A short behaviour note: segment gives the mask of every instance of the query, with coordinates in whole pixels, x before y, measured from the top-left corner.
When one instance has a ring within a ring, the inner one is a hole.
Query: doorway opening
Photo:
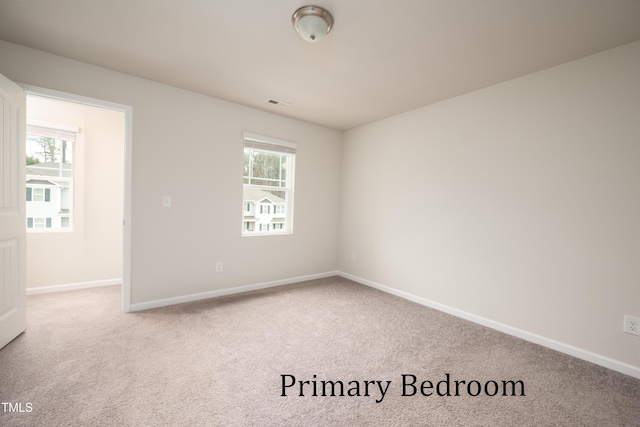
[[[129,259],[130,235],[129,229],[130,197],[131,107],[40,88],[24,87],[27,91],[26,174],[26,211],[27,241],[26,246],[27,294],[31,294],[121,284],[122,311],[130,311]]]

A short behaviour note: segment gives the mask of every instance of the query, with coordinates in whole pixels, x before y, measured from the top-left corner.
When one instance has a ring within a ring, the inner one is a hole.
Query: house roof
[[[60,185],[59,184],[53,181],[47,180],[40,180],[30,179],[26,181],[28,184],[35,185],[56,186]]]
[[[72,164],[68,163],[62,163],[62,168],[59,162],[48,162],[46,163],[39,163],[31,165],[26,166],[26,175],[33,175],[53,177],[60,177],[60,169],[62,169],[62,177],[72,177]]]
[[[259,203],[266,199],[272,203],[277,204],[282,204],[286,202],[284,199],[269,192],[264,190],[260,189],[246,187],[244,188],[243,197],[243,201],[250,201],[255,203]]]

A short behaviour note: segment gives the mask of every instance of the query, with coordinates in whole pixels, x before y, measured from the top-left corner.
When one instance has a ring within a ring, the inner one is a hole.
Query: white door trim
[[[103,100],[30,85],[17,83],[29,94],[60,100],[73,102],[90,106],[108,109],[124,113],[124,159],[123,220],[123,254],[122,277],[122,294],[121,307],[122,311],[127,312],[131,311],[131,199],[132,157],[132,135],[133,107],[126,105]]]

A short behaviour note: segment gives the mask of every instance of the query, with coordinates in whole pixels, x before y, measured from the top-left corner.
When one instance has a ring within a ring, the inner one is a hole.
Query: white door
[[[26,330],[26,298],[25,263],[26,253],[25,249],[26,239],[25,214],[25,156],[24,151],[25,141],[26,94],[19,86],[0,74],[0,349]]]

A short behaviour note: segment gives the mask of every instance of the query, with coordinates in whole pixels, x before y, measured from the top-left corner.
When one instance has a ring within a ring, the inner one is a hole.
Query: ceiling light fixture
[[[292,22],[294,27],[301,37],[303,39],[309,42],[315,42],[319,41],[327,34],[328,34],[333,26],[334,20],[330,12],[321,7],[312,5],[304,6],[295,11],[292,17]]]

